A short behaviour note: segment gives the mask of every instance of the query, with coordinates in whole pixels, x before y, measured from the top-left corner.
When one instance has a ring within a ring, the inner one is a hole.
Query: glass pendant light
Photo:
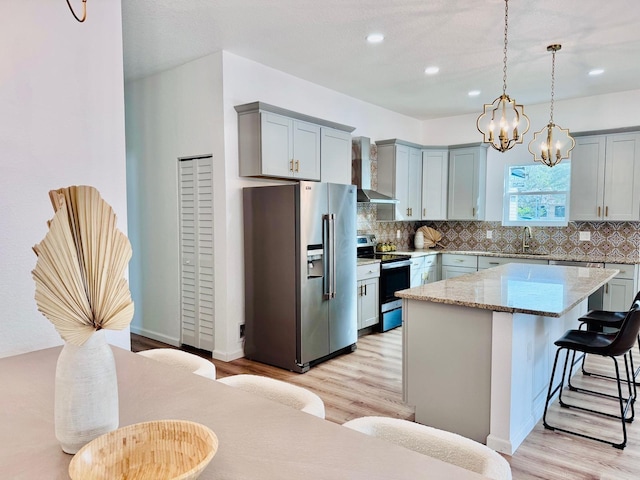
[[[515,145],[523,142],[523,137],[529,128],[529,118],[525,115],[523,106],[516,104],[515,99],[511,99],[506,92],[507,74],[507,62],[508,0],[505,0],[505,14],[503,72],[503,88],[502,95],[497,98],[490,104],[485,104],[483,113],[477,118],[477,128],[483,135],[483,141],[490,144],[493,148],[501,152],[507,151]],[[499,131],[495,133],[496,127]]]
[[[554,123],[553,119],[554,101],[555,67],[555,56],[557,51],[561,49],[561,45],[555,44],[547,46],[547,51],[552,51],[552,71],[551,94],[550,120],[548,124],[539,131],[535,133],[533,138],[528,147],[530,153],[534,155],[534,160],[542,163],[550,167],[554,166],[564,159],[568,158],[571,150],[575,147],[575,140],[571,137],[568,129],[564,129]]]

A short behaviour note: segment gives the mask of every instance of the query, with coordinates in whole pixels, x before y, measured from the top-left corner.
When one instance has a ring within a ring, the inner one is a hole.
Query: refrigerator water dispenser
[[[321,245],[309,245],[307,251],[307,278],[323,278],[323,250]]]

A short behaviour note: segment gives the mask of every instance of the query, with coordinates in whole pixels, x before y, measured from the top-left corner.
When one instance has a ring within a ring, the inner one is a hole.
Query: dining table
[[[476,480],[486,477],[311,415],[264,398],[189,372],[136,354],[112,345],[116,366],[118,385],[120,426],[153,420],[174,419],[194,421],[210,427],[218,437],[219,447],[214,457],[199,477],[204,480],[337,479],[409,479]],[[54,347],[0,359],[0,479],[23,480],[70,479],[68,469],[72,456],[62,451],[54,431],[54,397],[56,362],[62,347]]]

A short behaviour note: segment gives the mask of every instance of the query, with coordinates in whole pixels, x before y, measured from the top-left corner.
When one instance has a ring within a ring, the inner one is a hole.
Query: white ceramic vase
[[[415,233],[414,240],[414,248],[417,249],[423,249],[424,247],[424,236],[423,232],[419,231]]]
[[[96,331],[81,347],[66,342],[57,360],[55,387],[55,434],[64,452],[74,454],[84,445],[98,436],[118,428],[119,418],[117,382],[115,363],[112,350],[106,341],[104,330]]]

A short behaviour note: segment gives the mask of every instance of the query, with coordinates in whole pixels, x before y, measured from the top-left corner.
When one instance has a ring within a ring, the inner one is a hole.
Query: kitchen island
[[[568,329],[578,327],[577,318],[586,312],[588,297],[617,274],[618,270],[608,269],[520,264],[509,264],[397,292],[403,300],[403,393],[405,401],[416,408],[415,418],[417,422],[454,432],[483,443],[502,453],[513,454],[541,417],[556,348],[552,343]]]

